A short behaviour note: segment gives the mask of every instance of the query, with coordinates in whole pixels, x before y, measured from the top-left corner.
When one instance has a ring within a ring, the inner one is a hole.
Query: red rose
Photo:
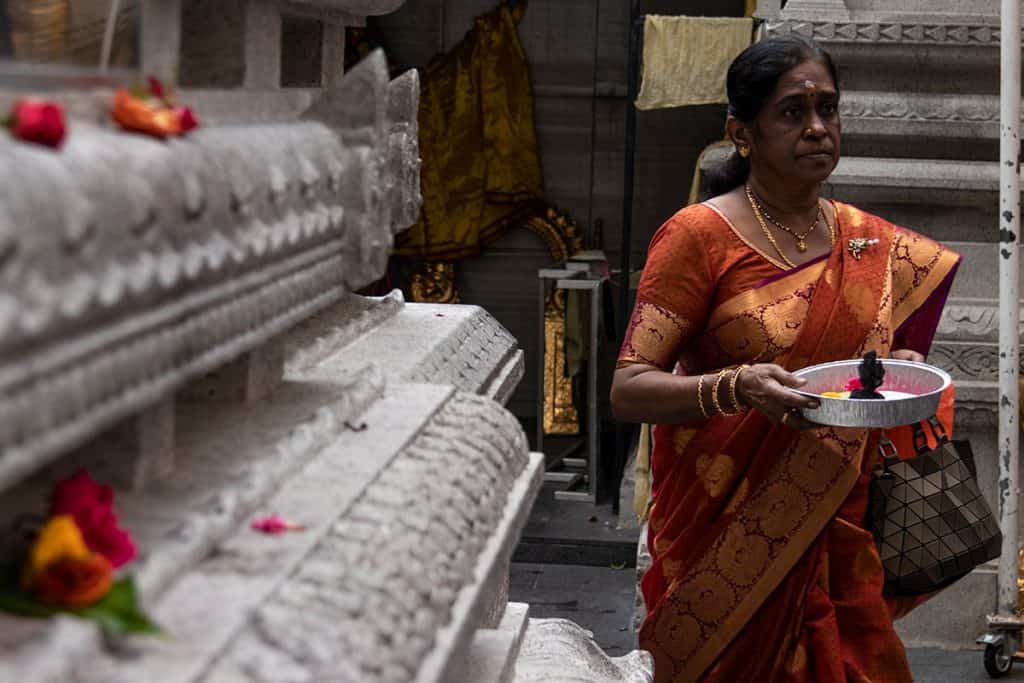
[[[188,107],[177,107],[176,111],[179,117],[180,129],[183,134],[199,127],[199,122],[193,111]]]
[[[162,100],[166,100],[166,90],[162,82],[156,77],[151,75],[147,77],[149,89],[151,94],[158,99]]]
[[[8,122],[8,126],[13,136],[21,140],[32,142],[55,148],[61,144],[65,136],[66,130],[62,106],[55,103],[36,99],[22,99],[15,104]]]
[[[84,470],[55,486],[50,515],[69,515],[73,517],[82,534],[89,549],[104,556],[116,569],[136,557],[136,547],[129,533],[119,527],[117,518],[113,508],[113,490],[108,486],[100,485]]]

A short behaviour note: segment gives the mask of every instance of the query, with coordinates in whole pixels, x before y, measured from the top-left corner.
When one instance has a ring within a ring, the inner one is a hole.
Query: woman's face
[[[749,130],[750,159],[755,173],[772,175],[790,182],[805,183],[820,183],[830,175],[839,161],[841,124],[838,110],[839,96],[834,82],[826,66],[815,60],[806,60],[783,74]]]

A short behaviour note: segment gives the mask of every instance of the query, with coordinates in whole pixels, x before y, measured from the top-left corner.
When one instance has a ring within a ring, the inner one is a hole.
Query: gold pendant
[[[797,247],[798,249],[801,253],[806,252],[807,248],[807,244],[805,240],[801,239],[797,242]]]

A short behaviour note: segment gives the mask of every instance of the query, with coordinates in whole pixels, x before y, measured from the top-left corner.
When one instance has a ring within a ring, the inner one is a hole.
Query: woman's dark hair
[[[829,53],[813,41],[794,34],[778,36],[755,43],[742,52],[731,64],[727,75],[728,113],[741,121],[749,123],[755,119],[782,75],[806,60],[815,60],[826,66],[838,90],[839,86],[838,71]],[[725,193],[746,182],[750,172],[750,161],[734,151],[721,168],[707,174],[707,187],[711,197]]]

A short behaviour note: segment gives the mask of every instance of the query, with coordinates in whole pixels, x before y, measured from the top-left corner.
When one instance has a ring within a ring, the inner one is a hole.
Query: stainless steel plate
[[[843,391],[849,379],[858,377],[859,360],[840,361],[811,366],[792,373],[809,381],[798,393],[813,397],[821,403],[819,409],[802,411],[805,418],[817,424],[848,427],[886,428],[912,424],[935,416],[942,393],[953,381],[946,372],[931,365],[907,361],[882,359],[886,377],[880,391],[893,391],[914,395],[908,398],[877,400],[840,399],[820,396],[823,391]]]

